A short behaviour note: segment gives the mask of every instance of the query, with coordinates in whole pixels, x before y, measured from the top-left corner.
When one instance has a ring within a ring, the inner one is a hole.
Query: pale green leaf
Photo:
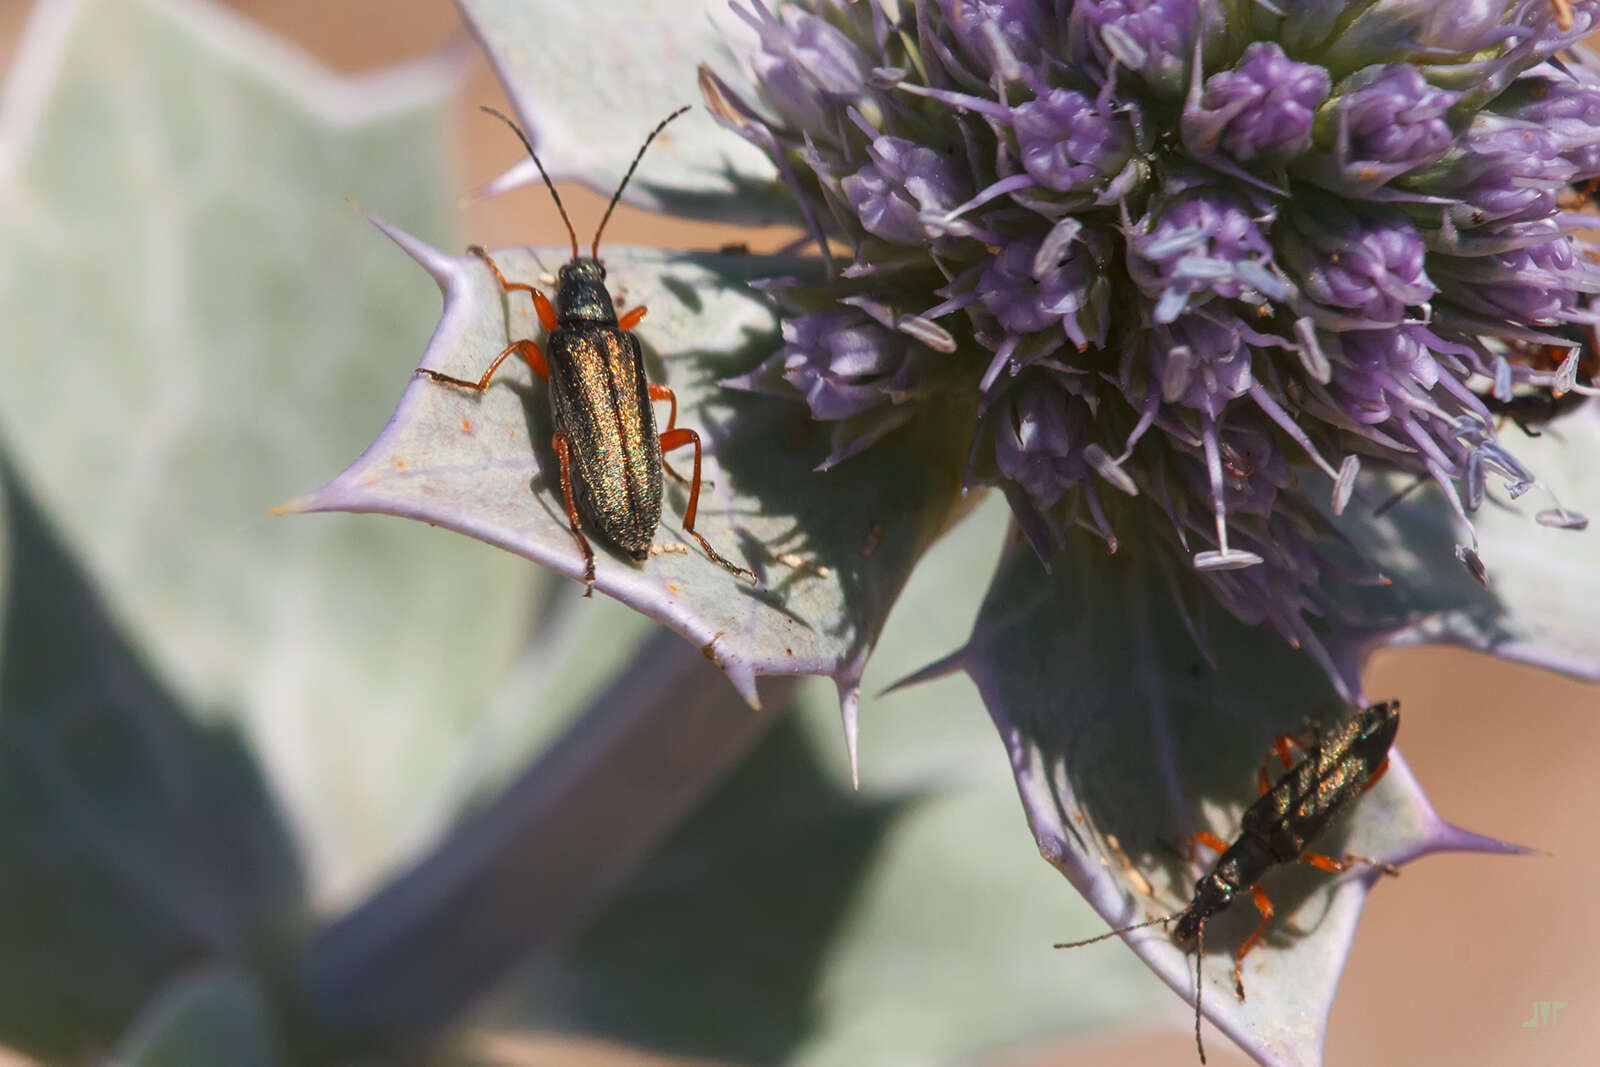
[[[352,80],[336,76],[213,5],[136,0],[45,0],[29,25],[0,112],[0,340],[0,429],[11,457],[103,590],[110,610],[184,703],[235,722],[285,800],[322,900],[343,898],[397,860],[407,831],[444,785],[451,746],[483,712],[514,647],[531,578],[523,567],[452,537],[406,526],[351,519],[290,523],[268,517],[267,509],[353,452],[380,424],[433,320],[432,289],[403,258],[376,241],[344,196],[368,200],[427,233],[449,234],[448,177],[439,148],[453,66],[437,58]]]
[[[714,564],[677,526],[687,491],[671,484],[654,555],[642,564],[597,544],[596,588],[679,631],[717,664],[753,704],[760,674],[826,674],[836,679],[850,706],[863,664],[890,606],[920,552],[945,526],[956,504],[963,448],[925,420],[904,427],[860,459],[818,474],[828,443],[802,404],[724,389],[719,382],[765,358],[778,343],[776,310],[746,282],[795,264],[749,256],[672,256],[642,250],[612,249],[607,256],[610,288],[621,306],[648,305],[652,313],[639,330],[652,380],[670,385],[677,393],[680,423],[698,429],[706,444],[697,530],[731,559],[760,577],[755,586]],[[553,456],[547,387],[521,362],[509,359],[483,394],[415,375],[388,425],[357,461],[327,486],[287,503],[289,511],[381,511],[447,526],[580,578],[584,566],[565,513]],[[429,370],[472,381],[510,339],[534,336],[539,328],[527,297],[504,298],[489,268],[476,256],[446,256],[387,224],[383,226],[446,290],[446,312],[421,362]],[[560,250],[505,249],[493,254],[506,278],[548,285],[565,256]],[[692,469],[688,450],[677,454],[681,471]]]
[[[647,134],[676,107],[698,104],[697,68],[702,62],[725,67],[731,59],[717,27],[741,27],[723,0],[615,0],[587,5],[548,0],[457,0],[486,50],[547,170],[556,180],[575,179],[608,196],[617,186]],[[626,199],[653,210],[730,222],[794,221],[798,217],[788,196],[779,193],[772,164],[756,147],[724,130],[699,107],[670,126],[650,149],[649,164],[630,181]],[[499,191],[540,180],[534,165],[525,159],[485,191]]]
[[[282,1062],[265,998],[252,981],[240,972],[221,968],[211,968],[174,979],[158,992],[109,1061],[121,1067],[212,1067],[225,1063],[233,1067],[273,1067]]]
[[[1600,597],[1600,569],[1593,566],[1596,530],[1555,528],[1538,522],[1539,513],[1555,511],[1557,503],[1582,516],[1600,517],[1600,480],[1595,477],[1593,457],[1600,453],[1600,411],[1592,404],[1543,428],[1541,436],[1508,442],[1517,456],[1543,483],[1513,501],[1492,475],[1484,505],[1473,515],[1480,555],[1489,574],[1486,591],[1452,558],[1455,543],[1472,544],[1472,538],[1433,486],[1411,494],[1389,511],[1389,522],[1349,520],[1343,528],[1395,583],[1392,598],[1366,596],[1361,606],[1363,617],[1386,627],[1382,639],[1389,644],[1451,643],[1593,681],[1600,680],[1600,630],[1593,624]],[[1409,486],[1403,479],[1391,478],[1376,482],[1370,491],[1378,501]],[[1520,431],[1508,427],[1507,434],[1521,438]]]
[[[979,686],[1007,750],[1030,824],[1042,852],[1107,921],[1119,927],[1186,908],[1214,855],[1202,850],[1203,867],[1184,858],[1192,833],[1205,830],[1228,842],[1240,836],[1240,815],[1257,798],[1256,775],[1277,733],[1300,733],[1307,720],[1329,726],[1350,714],[1315,659],[1258,627],[1243,625],[1207,599],[1191,607],[1208,636],[1209,656],[1201,652],[1179,613],[1173,587],[1160,567],[1126,549],[1108,565],[1101,543],[1076,536],[1054,558],[1049,582],[1029,546],[1014,543],[1002,563],[968,644],[932,671],[964,669]],[[1327,1015],[1365,894],[1381,877],[1365,865],[1337,877],[1291,863],[1262,879],[1277,916],[1248,956],[1242,977],[1249,999],[1234,999],[1231,954],[1260,922],[1246,894],[1207,925],[1204,1005],[1207,1016],[1263,1064],[1320,1064]],[[1337,857],[1347,850],[1393,865],[1440,850],[1517,851],[1452,826],[1435,814],[1396,748],[1386,777],[1310,849]],[[1155,926],[1129,934],[1126,941],[1170,987],[1193,1001],[1196,963]],[[1077,947],[1057,960],[1064,973],[1093,973],[1115,945]],[[1090,937],[1105,928],[1062,930],[1059,941]]]
[[[1089,914],[1039,858],[1017,814],[1016,787],[975,690],[965,679],[945,679],[870,701],[864,709],[862,786],[853,791],[839,748],[833,694],[817,684],[804,687],[799,717],[784,722],[565,952],[554,960],[533,964],[482,1019],[490,1027],[543,1026],[597,1032],[653,1047],[736,1062],[826,1064],[955,1062],[1027,1038],[1078,1030],[1147,1012],[1160,987],[1128,956],[1115,954],[1076,979],[1049,945]],[[997,497],[932,547],[909,582],[885,630],[874,671],[891,676],[947,648],[968,630],[1008,516]]]
[[[128,648],[81,573],[4,467],[0,466],[5,552],[3,623],[0,627],[0,853],[9,858],[10,875],[0,881],[0,1043],[55,1059],[112,1041],[155,985],[201,958],[237,958],[275,937],[300,931],[307,921],[297,858],[256,765],[231,728],[197,724]]]

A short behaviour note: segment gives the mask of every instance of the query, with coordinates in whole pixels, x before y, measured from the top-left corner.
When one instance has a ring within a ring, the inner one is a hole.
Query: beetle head
[[[605,285],[606,271],[596,258],[575,257],[562,266],[558,272],[557,307],[562,322],[595,322],[614,326],[617,322],[613,303]]]

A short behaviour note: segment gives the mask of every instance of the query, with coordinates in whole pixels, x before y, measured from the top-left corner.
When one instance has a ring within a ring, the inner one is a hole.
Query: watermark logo
[[[1534,1001],[1533,1006],[1533,1012],[1531,1017],[1521,1023],[1522,1028],[1539,1031],[1546,1031],[1554,1029],[1557,1024],[1557,1014],[1561,1008],[1568,1006],[1568,1002],[1556,1001]]]

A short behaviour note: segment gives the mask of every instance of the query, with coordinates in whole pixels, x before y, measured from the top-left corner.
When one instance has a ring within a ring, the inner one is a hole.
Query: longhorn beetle
[[[1236,996],[1243,1001],[1242,961],[1273,917],[1272,904],[1256,882],[1273,866],[1301,859],[1325,871],[1341,872],[1354,862],[1366,863],[1395,876],[1398,869],[1347,853],[1343,860],[1304,851],[1328,824],[1380,779],[1388,768],[1388,754],[1399,726],[1399,702],[1377,703],[1354,715],[1327,735],[1313,734],[1309,739],[1281,733],[1275,735],[1273,750],[1287,770],[1275,783],[1269,782],[1270,752],[1257,771],[1259,798],[1242,814],[1239,837],[1230,845],[1209,832],[1196,832],[1193,840],[1221,853],[1211,870],[1196,882],[1192,902],[1176,913],[1119,928],[1089,939],[1054,945],[1057,949],[1079,947],[1151,925],[1176,921],[1175,940],[1196,945],[1195,1037],[1202,1065],[1206,1061],[1200,1035],[1203,932],[1209,919],[1229,906],[1236,896],[1248,890],[1263,919],[1235,952],[1234,976]],[[1292,761],[1290,744],[1301,748],[1304,756],[1297,764]]]
[[[695,453],[683,526],[712,560],[732,574],[754,580],[756,575],[721,556],[695,528],[701,473],[702,442],[695,430],[676,426],[677,400],[671,388],[646,382],[640,345],[632,331],[646,314],[645,306],[636,306],[619,319],[605,284],[606,271],[598,258],[599,237],[647,148],[666,125],[690,109],[685,105],[660,122],[646,138],[621,181],[594,235],[590,257],[582,257],[574,228],[554,186],[523,131],[509,117],[487,106],[480,109],[506,123],[522,142],[552,196],[571,239],[572,257],[559,271],[555,305],[534,285],[509,282],[484,248],[474,246],[468,249],[485,263],[504,294],[528,291],[546,335],[548,354],[531,338],[511,342],[475,382],[424,368],[418,372],[438,382],[482,393],[507,355],[517,352],[536,376],[547,382],[554,424],[551,446],[557,460],[567,519],[585,561],[585,596],[592,596],[596,561],[585,528],[642,562],[647,558],[660,519],[664,469],[685,481],[664,462],[663,453],[691,444]],[[670,402],[667,430],[657,435],[652,401]]]

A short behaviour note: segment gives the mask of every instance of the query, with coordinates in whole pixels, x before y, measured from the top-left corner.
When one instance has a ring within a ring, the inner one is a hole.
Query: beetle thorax
[[[556,309],[559,320],[564,324],[591,323],[613,325],[617,322],[614,306],[605,284],[606,271],[597,259],[579,257],[571,260],[561,267],[558,276]]]

